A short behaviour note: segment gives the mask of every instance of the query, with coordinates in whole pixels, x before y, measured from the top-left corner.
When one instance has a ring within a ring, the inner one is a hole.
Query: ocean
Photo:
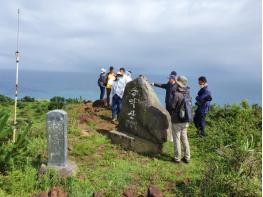
[[[29,96],[41,99],[47,99],[56,96],[62,96],[68,98],[77,98],[81,97],[87,100],[95,100],[99,98],[99,89],[97,84],[97,80],[99,73],[71,72],[36,71],[20,70],[19,87],[19,97]],[[242,77],[234,76],[229,77],[225,76],[223,80],[215,75],[215,76],[209,78],[209,87],[212,92],[213,98],[213,103],[222,105],[227,104],[238,103],[244,99],[248,99],[251,104],[257,103],[261,105],[261,79],[249,80],[245,81]],[[7,96],[14,97],[15,87],[15,70],[0,70],[0,93]],[[187,76],[189,80],[189,84],[191,88],[191,92],[193,99],[194,99],[199,89],[196,76]],[[167,76],[163,75],[152,75],[145,75],[149,81],[164,83],[168,81]],[[165,91],[155,87],[156,92],[160,99],[163,105],[164,103]],[[139,75],[138,74],[134,74],[133,78]]]

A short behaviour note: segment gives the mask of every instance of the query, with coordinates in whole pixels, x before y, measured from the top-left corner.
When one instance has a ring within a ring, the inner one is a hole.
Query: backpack
[[[105,80],[106,76],[104,76],[101,74],[98,79],[98,85],[101,87],[107,86],[105,84]]]
[[[192,100],[190,94],[184,94],[184,97],[182,101],[181,105],[179,109],[179,113],[178,116],[181,122],[191,122],[193,121],[192,104]]]

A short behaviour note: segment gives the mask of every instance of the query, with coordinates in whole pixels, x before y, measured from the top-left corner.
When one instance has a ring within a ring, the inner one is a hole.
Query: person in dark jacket
[[[166,94],[165,99],[166,107],[167,111],[171,111],[171,108],[169,102],[170,95],[172,90],[175,89],[176,89],[176,78],[177,74],[176,71],[172,71],[170,74],[168,83],[162,84],[156,83],[152,83],[153,86],[165,89],[166,90]]]
[[[185,163],[189,163],[190,159],[190,148],[187,135],[187,129],[189,125],[189,123],[184,121],[180,118],[180,112],[182,109],[182,107],[185,103],[185,97],[189,97],[190,99],[190,93],[188,85],[187,87],[188,82],[187,78],[184,76],[179,76],[177,79],[177,85],[176,90],[172,90],[172,95],[173,95],[170,99],[171,106],[172,110],[170,113],[172,120],[172,130],[174,146],[174,161],[179,164],[181,160],[185,162]],[[184,156],[185,157],[181,158],[181,142],[183,146]]]
[[[101,70],[101,73],[98,80],[98,85],[100,89],[100,100],[103,100],[105,95],[106,89],[106,85],[105,87],[106,81],[106,71],[103,67]]]
[[[206,77],[202,76],[200,77],[199,77],[198,81],[200,88],[200,89],[196,98],[196,102],[197,108],[195,112],[194,121],[196,127],[198,131],[199,136],[201,137],[205,136],[205,119],[207,114],[209,110],[210,104],[212,100],[212,96],[210,91],[209,91]]]

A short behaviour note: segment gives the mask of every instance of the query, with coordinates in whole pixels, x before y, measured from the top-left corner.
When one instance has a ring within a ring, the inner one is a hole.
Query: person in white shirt
[[[116,80],[114,80],[112,87],[112,93],[113,97],[112,98],[112,120],[114,123],[117,119],[121,109],[122,105],[122,100],[124,93],[125,88],[126,86],[126,82],[124,76],[121,72],[118,72],[117,75]]]
[[[131,80],[132,82],[131,73],[130,71],[126,72],[125,69],[126,68],[120,68],[120,72],[123,76],[126,84],[130,82]]]
[[[132,73],[133,72],[129,71],[125,73],[126,78],[126,82],[129,83],[131,80],[132,82]]]

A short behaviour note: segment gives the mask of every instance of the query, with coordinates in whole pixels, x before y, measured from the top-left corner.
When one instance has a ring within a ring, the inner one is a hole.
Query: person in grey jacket
[[[190,148],[187,135],[187,129],[189,125],[189,123],[185,121],[182,121],[182,119],[180,116],[180,110],[182,110],[182,106],[185,102],[185,97],[190,98],[190,93],[188,85],[187,87],[188,82],[187,78],[184,76],[179,76],[177,79],[177,86],[176,90],[172,92],[172,97],[170,101],[171,102],[172,112],[170,112],[170,113],[172,120],[172,130],[174,146],[174,160],[176,163],[180,163],[181,159],[186,163],[189,163],[190,159]],[[181,142],[182,144],[184,153],[184,157],[182,159],[181,156]]]

